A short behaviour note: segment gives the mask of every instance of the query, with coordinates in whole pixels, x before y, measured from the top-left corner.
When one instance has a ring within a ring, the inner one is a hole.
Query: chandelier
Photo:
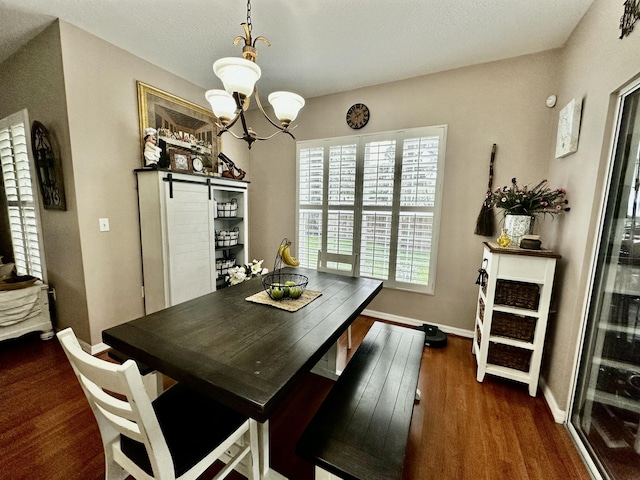
[[[304,106],[305,102],[302,97],[294,93],[282,91],[273,92],[268,97],[268,101],[272,106],[279,123],[272,120],[263,109],[258,93],[257,82],[261,75],[261,68],[255,63],[257,56],[256,43],[260,40],[270,47],[269,41],[263,35],[252,40],[251,1],[247,1],[247,22],[241,24],[245,32],[245,37],[239,36],[234,39],[234,46],[244,39],[244,44],[242,52],[242,58],[232,57],[222,58],[213,63],[213,70],[215,74],[223,82],[224,90],[208,90],[205,95],[212,107],[213,113],[218,119],[217,126],[220,130],[218,136],[229,131],[235,138],[245,140],[248,144],[249,150],[255,140],[267,140],[280,133],[285,133],[296,139],[290,131],[296,126],[290,127],[291,123],[297,116],[300,109]],[[265,137],[260,137],[246,123],[245,112],[249,106],[252,92],[259,110],[270,123],[278,129],[275,133]],[[243,130],[243,136],[238,135],[230,130],[240,119]]]

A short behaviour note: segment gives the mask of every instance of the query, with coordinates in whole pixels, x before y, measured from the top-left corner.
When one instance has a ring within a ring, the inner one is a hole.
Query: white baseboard
[[[368,316],[397,323],[405,324],[411,326],[421,326],[426,323],[426,322],[410,318],[367,309],[362,312],[362,315]],[[473,338],[473,331],[471,330],[461,329],[444,325],[441,325],[437,323],[429,322],[428,324],[438,327],[441,331],[463,337],[468,338]]]
[[[565,424],[567,421],[567,411],[560,409],[551,391],[546,384],[545,380],[541,377],[539,381],[539,385],[540,389],[543,394],[549,408],[556,423]]]
[[[556,423],[564,424],[567,420],[567,414],[565,410],[560,409],[551,391],[547,386],[542,376],[539,381],[540,389]],[[410,318],[399,316],[367,309],[365,309],[362,314],[368,316],[397,323],[405,324],[409,326],[421,326],[426,322]],[[429,322],[429,325],[434,325],[444,332],[467,338],[473,338],[473,330],[461,329],[435,323]]]
[[[95,345],[91,345],[87,343],[80,339],[77,339],[80,345],[83,350],[93,356],[103,352],[111,348],[106,344],[101,342],[101,343]]]
[[[111,348],[110,346],[106,344],[101,342],[101,343],[94,345],[91,346],[91,354],[94,355],[101,353]]]

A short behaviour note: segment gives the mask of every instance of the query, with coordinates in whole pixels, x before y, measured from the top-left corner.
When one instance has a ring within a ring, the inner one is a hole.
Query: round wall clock
[[[364,127],[368,123],[370,116],[370,112],[367,106],[361,103],[356,103],[349,108],[346,115],[346,121],[349,127],[355,129],[359,129]]]

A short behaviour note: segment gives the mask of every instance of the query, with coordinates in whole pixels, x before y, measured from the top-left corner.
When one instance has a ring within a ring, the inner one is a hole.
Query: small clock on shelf
[[[364,127],[368,122],[370,118],[370,112],[367,106],[361,103],[356,103],[349,108],[346,115],[346,121],[349,127],[353,129],[360,129]]]
[[[193,158],[192,165],[193,171],[197,173],[202,173],[203,171],[204,166],[203,162],[201,158],[197,156]]]

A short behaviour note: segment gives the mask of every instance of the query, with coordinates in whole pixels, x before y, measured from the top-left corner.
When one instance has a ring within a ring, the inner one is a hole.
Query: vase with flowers
[[[487,194],[485,201],[486,206],[502,209],[505,219],[505,227],[513,245],[519,246],[523,235],[532,233],[534,220],[540,214],[553,216],[570,210],[566,196],[566,191],[562,188],[553,189],[548,186],[547,180],[543,180],[533,187],[527,185],[519,186],[516,178],[512,178],[510,186],[505,186]]]
[[[251,263],[246,264],[243,266],[236,266],[229,269],[225,278],[227,285],[231,286],[236,285],[257,276],[268,274],[268,269],[262,267],[263,260],[258,261],[254,259]]]

